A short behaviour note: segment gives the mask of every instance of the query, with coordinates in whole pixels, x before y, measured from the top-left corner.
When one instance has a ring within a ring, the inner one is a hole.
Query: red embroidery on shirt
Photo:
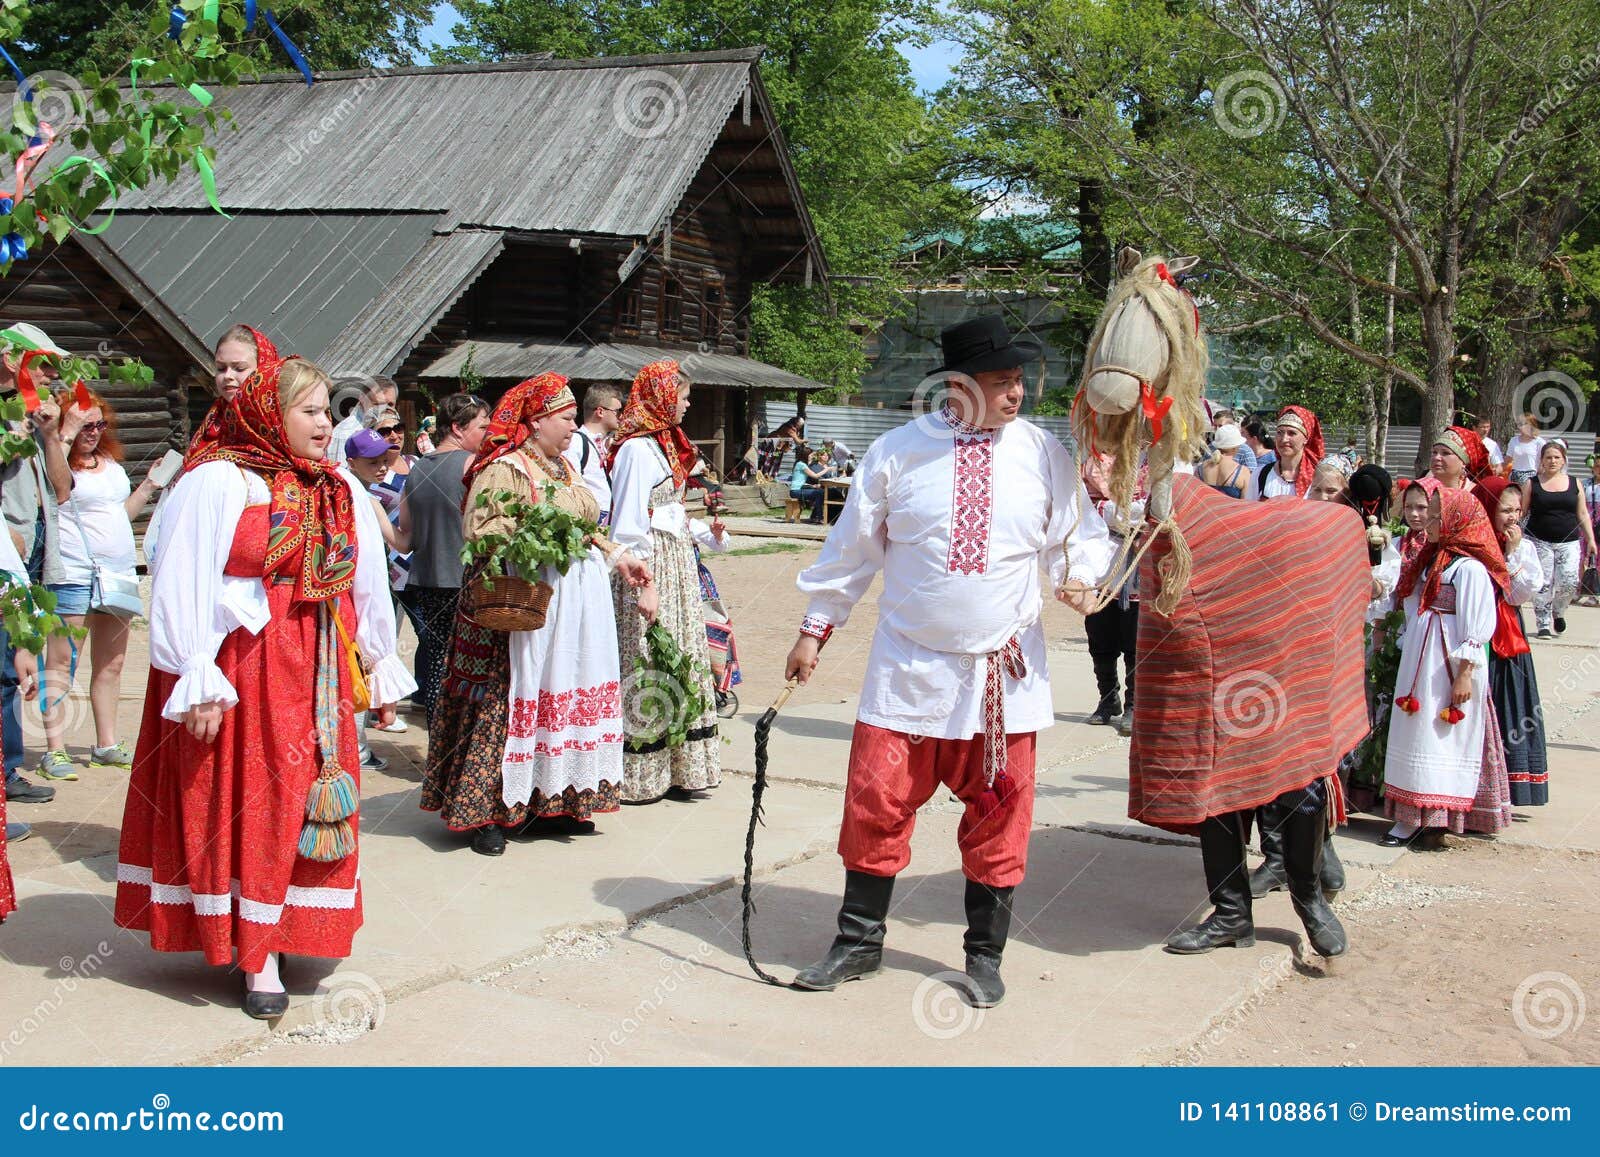
[[[987,567],[993,492],[992,482],[993,440],[988,436],[956,437],[951,539],[948,566],[950,574],[985,574]]]
[[[594,727],[602,722],[620,718],[620,684],[613,681],[601,685],[554,694],[541,690],[537,701],[519,698],[514,700],[508,725],[508,735],[523,738],[534,736],[536,730],[552,733],[571,727]]]

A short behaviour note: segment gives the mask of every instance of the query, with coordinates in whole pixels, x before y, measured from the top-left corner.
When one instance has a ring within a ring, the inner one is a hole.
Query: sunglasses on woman
[[[80,428],[81,432],[101,432],[108,428],[109,422],[105,420],[101,420],[94,422],[86,423]]]
[[[404,426],[394,425],[375,429],[380,436],[389,437],[404,434]]]

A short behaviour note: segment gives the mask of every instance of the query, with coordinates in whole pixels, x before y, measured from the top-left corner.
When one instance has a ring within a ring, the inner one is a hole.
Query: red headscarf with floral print
[[[626,440],[642,436],[651,436],[663,450],[677,488],[686,485],[700,455],[677,422],[677,409],[679,386],[679,365],[676,361],[662,360],[645,365],[635,378],[617,430],[612,439],[607,467],[614,466],[619,449]]]
[[[532,436],[534,423],[537,419],[576,407],[576,401],[565,376],[554,372],[547,372],[521,382],[506,393],[495,406],[486,435],[464,478],[466,489],[470,491],[473,481],[482,470],[493,462],[517,450]]]
[[[265,477],[270,490],[269,531],[264,577],[292,576],[297,600],[322,601],[352,589],[356,564],[356,527],[351,488],[330,460],[296,457],[289,446],[278,395],[279,377],[286,360],[258,333],[258,366],[229,405],[221,407],[214,432],[209,422],[186,455],[186,470],[214,460],[230,462]]]
[[[1403,565],[1408,563],[1417,556],[1426,544],[1425,530],[1412,530],[1408,528],[1402,537],[1399,546]],[[1430,475],[1426,475],[1420,478],[1408,481],[1402,489],[1401,513],[1403,518],[1404,498],[1412,488],[1420,488],[1429,499],[1435,493],[1442,489],[1442,484]]]
[[[1499,593],[1503,594],[1509,586],[1509,576],[1503,554],[1483,505],[1470,492],[1440,487],[1436,495],[1441,505],[1441,530],[1438,542],[1425,544],[1416,557],[1405,563],[1395,593],[1396,604],[1409,596],[1426,574],[1418,609],[1425,610],[1431,607],[1437,598],[1444,572],[1457,558],[1473,558],[1484,566]]]
[[[1301,430],[1305,436],[1305,447],[1297,468],[1294,484],[1296,495],[1303,498],[1311,487],[1317,466],[1325,455],[1325,443],[1319,419],[1313,412],[1302,406],[1291,405],[1283,407],[1278,416],[1277,425],[1289,424]],[[1285,418],[1292,419],[1287,424]]]
[[[223,433],[223,417],[230,403],[226,399],[217,396],[193,437],[185,457],[184,470],[195,464],[195,456],[219,444]],[[244,326],[252,334],[257,354],[257,373],[272,371],[276,382],[276,370],[284,360],[274,344],[267,336],[250,326]]]
[[[1462,426],[1451,426],[1439,435],[1434,444],[1442,445],[1462,460],[1466,468],[1465,489],[1489,475],[1490,467],[1488,452],[1482,440],[1475,431]]]

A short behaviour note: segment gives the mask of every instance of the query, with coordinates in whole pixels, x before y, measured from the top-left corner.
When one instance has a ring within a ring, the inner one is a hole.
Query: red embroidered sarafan
[[[7,856],[5,833],[6,811],[4,797],[0,794],[0,922],[3,922],[7,915],[16,910],[15,890]]]
[[[979,575],[987,571],[993,496],[993,437],[987,434],[955,437],[955,453],[951,532],[948,568],[949,573]]]
[[[270,621],[257,636],[238,628],[223,640],[215,661],[238,695],[239,703],[223,715],[218,737],[207,745],[161,715],[179,676],[151,668],[122,829],[115,914],[117,925],[148,932],[157,951],[202,951],[211,965],[227,965],[237,948],[242,970],[260,971],[269,952],[344,958],[362,921],[357,853],[330,864],[301,859],[296,851],[309,789],[319,770],[314,710],[319,602],[295,600],[292,581],[267,585]],[[248,506],[237,525],[226,574],[255,578],[265,570],[269,533],[268,506]],[[358,777],[359,755],[353,717],[346,709],[339,723],[341,763]],[[356,619],[349,598],[338,609],[353,637]],[[339,663],[340,700],[349,703],[348,668]]]

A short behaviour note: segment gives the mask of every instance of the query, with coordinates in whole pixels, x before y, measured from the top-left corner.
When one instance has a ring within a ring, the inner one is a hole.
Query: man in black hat
[[[998,971],[1010,926],[1013,892],[1024,873],[1033,802],[1035,733],[1054,722],[1042,628],[1039,571],[1046,568],[1058,598],[1083,614],[1093,603],[1093,588],[1110,569],[1115,554],[1105,524],[1089,502],[1071,456],[1054,436],[1021,418],[1024,364],[1039,358],[1038,344],[1013,339],[1001,318],[984,316],[950,328],[941,335],[945,361],[927,381],[947,387],[940,407],[876,439],[858,464],[846,507],[817,560],[797,581],[812,600],[786,668],[787,677],[808,681],[828,634],[843,626],[879,571],[885,585],[854,732],[839,850],[848,870],[837,938],[826,957],[797,975],[795,987],[824,991],[879,970],[894,877],[910,862],[909,841],[916,812],[943,784],[967,805],[958,833],[966,884],[966,996],[978,1008],[997,1004],[1005,992]]]

